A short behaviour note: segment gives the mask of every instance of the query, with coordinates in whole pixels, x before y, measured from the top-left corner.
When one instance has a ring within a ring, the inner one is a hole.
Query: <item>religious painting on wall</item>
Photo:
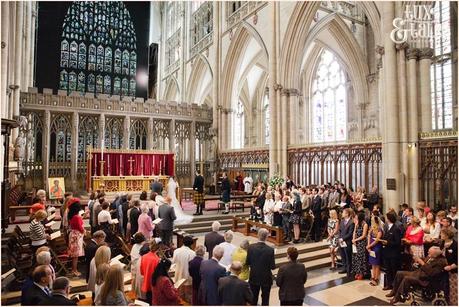
[[[64,177],[53,177],[55,178],[50,178],[48,179],[49,193],[49,199],[53,200],[58,199],[62,199],[64,198],[65,190],[65,181]]]

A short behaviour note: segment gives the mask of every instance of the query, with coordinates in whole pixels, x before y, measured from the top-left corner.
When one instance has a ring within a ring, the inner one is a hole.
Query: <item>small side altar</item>
[[[100,190],[107,192],[134,192],[149,191],[151,183],[155,178],[162,182],[163,186],[166,187],[169,177],[174,175],[175,162],[173,153],[166,151],[133,150],[88,148],[87,171],[87,187],[93,191]]]

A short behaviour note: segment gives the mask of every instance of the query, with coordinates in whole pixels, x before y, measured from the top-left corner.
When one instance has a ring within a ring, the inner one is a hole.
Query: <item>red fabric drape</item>
[[[90,176],[142,176],[140,175],[148,176],[161,174],[170,176],[174,175],[174,154],[160,154],[124,153],[104,153],[103,158],[101,153],[92,153],[93,157],[91,167],[91,172]],[[102,157],[104,161],[103,166],[103,171],[101,174],[101,164]]]

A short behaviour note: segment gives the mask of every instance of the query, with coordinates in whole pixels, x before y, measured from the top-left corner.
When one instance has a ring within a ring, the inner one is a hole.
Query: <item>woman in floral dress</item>
[[[335,271],[336,267],[336,253],[338,245],[339,231],[339,221],[337,211],[332,209],[329,214],[331,216],[328,220],[328,227],[327,225],[328,236],[327,241],[331,242],[330,243],[329,248],[330,249],[331,265],[330,269]]]
[[[69,232],[69,244],[68,253],[70,258],[72,258],[72,272],[75,276],[79,276],[82,274],[78,270],[77,266],[79,257],[84,256],[83,241],[85,231],[83,225],[83,220],[79,213],[81,209],[80,201],[78,198],[74,198],[68,201],[68,210]]]
[[[353,246],[352,263],[352,271],[355,275],[355,279],[362,280],[367,273],[368,265],[366,253],[367,239],[368,225],[365,220],[365,213],[361,212],[354,218],[355,227],[354,230],[352,243],[355,245],[355,249]],[[354,252],[356,249],[356,253]]]

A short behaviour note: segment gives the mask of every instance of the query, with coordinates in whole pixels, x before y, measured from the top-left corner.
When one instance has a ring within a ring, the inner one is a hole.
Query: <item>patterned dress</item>
[[[332,248],[336,248],[338,245],[339,232],[338,232],[331,238],[329,247]],[[340,221],[336,220],[330,219],[328,221],[328,232],[332,232],[335,230],[336,226],[336,224]]]
[[[368,269],[368,265],[366,251],[367,240],[366,238],[364,239],[356,242],[355,244],[357,249],[357,253],[353,253],[352,256],[352,271],[355,275],[360,274],[364,276],[366,275]],[[363,235],[363,225],[358,225],[356,231],[356,236],[357,238]]]

